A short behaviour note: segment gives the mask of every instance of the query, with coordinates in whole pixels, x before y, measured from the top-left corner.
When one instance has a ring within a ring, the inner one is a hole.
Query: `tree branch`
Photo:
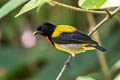
[[[111,13],[109,10],[105,9],[104,9],[110,18],[112,18]]]
[[[110,19],[111,18],[107,15],[104,19],[93,28],[88,34],[89,36],[93,34],[99,27],[100,29],[101,24],[102,25]],[[111,17],[112,17],[120,11],[120,7],[117,8],[113,11],[111,13]]]
[[[70,54],[68,58],[64,64],[64,65],[56,79],[56,80],[60,80],[61,77],[63,73],[67,68],[69,65],[71,58],[72,60],[72,55]]]

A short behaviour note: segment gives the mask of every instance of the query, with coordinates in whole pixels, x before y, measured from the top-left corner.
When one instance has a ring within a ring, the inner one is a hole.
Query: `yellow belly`
[[[55,42],[55,47],[59,50],[67,52],[71,54],[77,54],[81,52],[85,52],[87,50],[92,50],[96,48],[92,47],[88,47],[88,48],[83,46],[79,44],[56,44]]]

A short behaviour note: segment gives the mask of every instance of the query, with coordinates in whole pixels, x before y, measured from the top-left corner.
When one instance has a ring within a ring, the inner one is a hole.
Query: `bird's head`
[[[41,24],[40,25],[35,31],[33,34],[36,35],[40,34],[38,35],[48,36],[52,34],[56,26],[56,25],[51,24],[51,23],[46,22]]]

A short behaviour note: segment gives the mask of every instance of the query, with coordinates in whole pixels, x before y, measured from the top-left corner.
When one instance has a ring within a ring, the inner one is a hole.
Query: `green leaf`
[[[2,18],[12,11],[19,6],[27,1],[28,0],[9,0],[7,3],[0,8],[0,20]]]
[[[75,79],[77,80],[95,80],[95,79],[90,77],[84,76],[80,76]]]
[[[109,8],[116,7],[120,7],[120,0],[107,0],[100,8],[100,9]]]
[[[88,9],[102,9],[109,8],[116,7],[120,6],[120,1],[118,0],[79,0],[78,4],[79,4],[80,7]]]
[[[79,6],[83,8],[92,9],[98,9],[107,1],[105,0],[79,0]]]
[[[120,80],[120,72],[115,79],[113,80]]]
[[[115,68],[120,69],[120,59],[115,63],[114,67],[115,65]]]
[[[49,2],[52,0],[33,0],[29,1],[27,4],[26,3],[20,11],[15,17],[17,17],[23,14],[24,13],[25,13],[37,7],[39,7],[40,8],[44,3]]]

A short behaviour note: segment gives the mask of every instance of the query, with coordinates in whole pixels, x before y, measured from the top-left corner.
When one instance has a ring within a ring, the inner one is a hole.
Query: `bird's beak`
[[[36,31],[32,34],[35,35],[42,33],[39,31]]]

